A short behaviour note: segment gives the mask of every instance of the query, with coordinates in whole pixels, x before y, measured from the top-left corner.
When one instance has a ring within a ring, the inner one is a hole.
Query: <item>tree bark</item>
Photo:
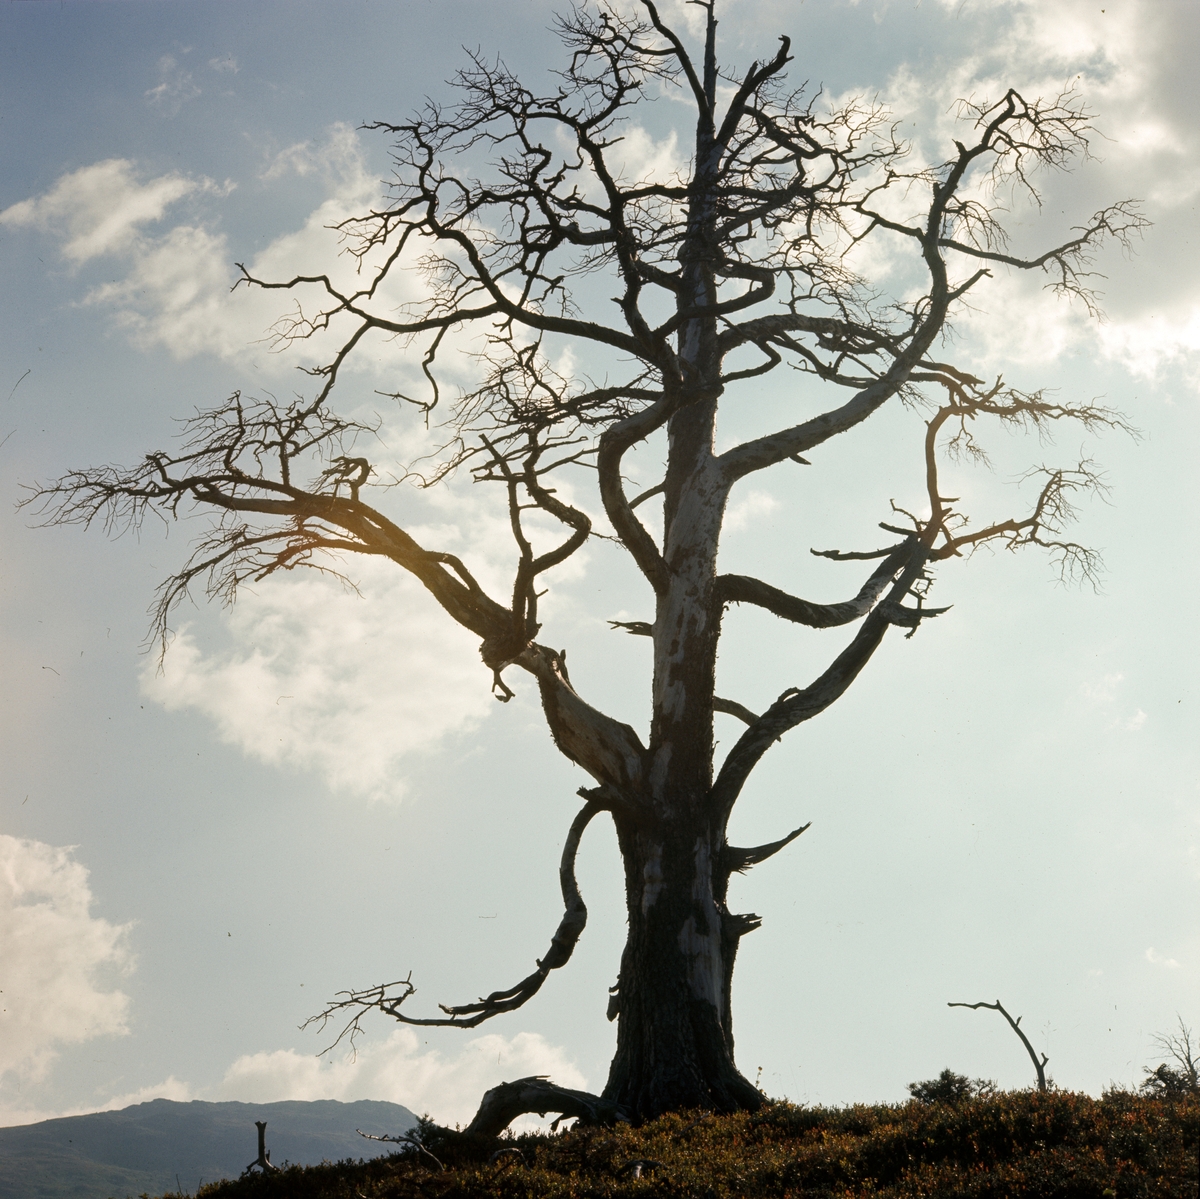
[[[730,990],[736,946],[742,933],[757,925],[756,917],[733,917],[725,907],[723,891],[727,875],[721,862],[722,838],[700,820],[678,820],[669,826],[651,828],[618,818],[617,827],[625,867],[629,933],[609,1014],[619,1017],[617,1047],[603,1096],[642,1120],[670,1111],[698,1108],[725,1112],[758,1107],[763,1097],[739,1072],[734,1062]]]

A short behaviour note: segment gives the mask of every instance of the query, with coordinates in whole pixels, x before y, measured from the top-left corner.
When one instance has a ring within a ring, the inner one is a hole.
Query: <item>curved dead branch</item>
[[[566,670],[565,652],[557,652],[540,645],[531,645],[513,660],[537,679],[545,715],[555,743],[563,754],[584,768],[598,783],[615,788],[625,796],[636,796],[641,790],[646,750],[637,734],[631,727],[608,716],[584,701],[572,687]]]
[[[765,609],[786,620],[816,628],[836,627],[864,617],[868,613],[911,555],[920,548],[915,535],[892,549],[852,600],[833,604],[816,604],[793,596],[755,578],[733,574],[721,575],[716,580],[714,602],[723,607],[731,603],[749,603]]]
[[[560,864],[560,883],[565,911],[545,956],[537,962],[536,970],[511,988],[494,992],[475,1002],[456,1006],[439,1005],[447,1017],[413,1018],[400,1009],[416,990],[409,975],[406,979],[361,990],[341,992],[322,1012],[307,1019],[301,1028],[316,1024],[319,1032],[332,1020],[349,1014],[351,1018],[324,1053],[333,1049],[346,1037],[353,1047],[362,1030],[359,1022],[370,1011],[377,1010],[403,1023],[418,1026],[472,1028],[493,1017],[519,1008],[539,991],[550,971],[566,965],[586,924],[587,911],[575,878],[575,860],[582,835],[591,819],[608,806],[603,800],[591,799],[578,813],[569,829]]]
[[[974,1010],[985,1008],[998,1011],[1006,1020],[1023,1044],[1035,1068],[1038,1089],[1043,1092],[1047,1090],[1047,1081],[1044,1069],[1049,1060],[1047,1055],[1043,1053],[1040,1060],[1026,1035],[1019,1026],[1022,1017],[1013,1018],[997,1000],[993,1003],[981,1002],[972,1004],[957,1002],[949,1002],[946,1006],[968,1008]]]
[[[466,1135],[488,1138],[498,1137],[517,1116],[535,1112],[541,1115],[552,1112],[568,1117],[577,1117],[583,1124],[596,1125],[629,1122],[630,1117],[620,1106],[599,1096],[554,1085],[544,1076],[532,1076],[501,1084],[487,1091],[474,1118],[464,1131]]]
[[[925,617],[938,614],[940,610],[906,609],[901,601],[922,584],[925,575],[923,546],[918,541],[916,550],[910,551],[904,569],[892,584],[887,597],[870,612],[851,641],[822,674],[807,687],[788,689],[745,731],[729,752],[719,771],[710,795],[711,809],[720,820],[726,821],[748,777],[767,750],[787,732],[828,708],[846,691],[877,649],[888,629],[893,624],[908,625],[914,630]]]

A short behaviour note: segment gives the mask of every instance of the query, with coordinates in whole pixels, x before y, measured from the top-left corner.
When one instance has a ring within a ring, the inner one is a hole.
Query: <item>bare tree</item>
[[[374,1008],[406,1023],[470,1027],[524,1004],[571,955],[587,916],[574,876],[575,850],[588,822],[601,813],[614,822],[625,869],[629,935],[608,1007],[619,1037],[602,1103],[635,1119],[678,1108],[753,1109],[763,1097],[734,1065],[731,983],[739,942],[761,919],[727,909],[728,880],[776,853],[804,830],[749,849],[727,843],[729,815],[766,749],[844,695],[891,629],[914,631],[945,609],[926,606],[935,565],[985,546],[1047,549],[1066,577],[1092,577],[1097,559],[1063,532],[1079,496],[1103,488],[1091,462],[1032,469],[1035,495],[1025,511],[972,521],[938,479],[945,457],[983,458],[979,429],[990,423],[1045,432],[1063,420],[1090,431],[1124,424],[1111,409],[1050,399],[948,361],[948,321],[998,267],[1045,273],[1048,288],[1092,306],[1089,270],[1095,250],[1109,238],[1126,245],[1143,223],[1130,201],[1101,209],[1045,253],[1010,253],[1002,220],[1012,191],[1036,199],[1036,171],[1066,167],[1087,153],[1090,118],[1072,94],[1034,102],[1011,90],[997,100],[962,103],[962,133],[943,162],[918,167],[881,106],[859,101],[834,110],[784,83],[791,42],[736,74],[717,67],[715,0],[694,0],[705,19],[697,48],[646,0],[627,6],[598,0],[558,19],[565,60],[548,91],[532,91],[500,63],[475,56],[456,78],[457,104],[428,106],[404,123],[371,125],[394,139],[395,176],[386,204],[338,227],[360,270],[351,289],[324,273],[268,281],[242,269],[245,286],[284,289],[308,304],[277,331],[284,342],[331,330],[341,348],[314,374],[317,394],[290,404],[235,396],[190,421],[182,448],[150,454],[138,467],[81,470],[40,491],[50,522],[127,526],[154,510],[171,519],[197,508],[216,514],[211,531],[158,597],[158,629],[195,581],[228,602],[242,582],[360,554],[386,558],[417,577],[450,618],[477,635],[496,696],[509,699],[514,670],[535,680],[554,744],[591,777],[561,860],[565,915],[537,969],[516,985],[427,1017],[410,1015],[411,980],[343,994],[323,1015],[356,1018]],[[762,471],[787,470],[899,403],[925,421],[913,453],[925,498],[911,513],[893,505],[861,548],[813,550],[832,562],[868,564],[843,602],[811,602],[761,579],[717,570],[722,526],[732,488]],[[373,430],[333,409],[341,372],[373,334],[410,344],[429,391],[394,393],[445,434],[434,464],[406,464],[409,480],[431,487],[458,470],[496,484],[515,539],[511,595],[491,596],[460,557],[420,543],[405,529],[405,505],[363,448]],[[654,643],[646,736],[589,704],[568,675],[565,652],[537,639],[546,577],[594,537],[609,537],[630,556],[647,588],[648,620],[613,623]],[[790,685],[761,713],[714,693],[721,620],[734,604],[751,604],[794,626],[850,629],[842,648],[812,680]],[[639,177],[623,169],[622,123],[668,88],[691,107],[696,126],[688,162],[670,177]],[[790,424],[716,452],[717,415],[754,397],[766,375],[783,368],[794,387]],[[485,340],[477,380],[443,411],[438,355],[467,333]],[[853,271],[849,250],[882,240],[908,271],[902,297]],[[665,474],[635,494],[627,476],[636,446],[663,446]],[[714,760],[714,712],[735,715],[746,727],[718,765]],[[423,279],[424,299],[397,307],[387,290],[406,268]],[[564,345],[606,363],[599,379],[562,369]],[[661,507],[661,534],[637,510],[652,500]]]
[[[1169,1060],[1163,1062],[1153,1070],[1145,1069],[1146,1077],[1140,1088],[1145,1094],[1157,1097],[1177,1098],[1188,1095],[1200,1095],[1200,1046],[1193,1043],[1191,1031],[1179,1015],[1178,1020],[1179,1033],[1174,1034],[1156,1035],[1154,1039],[1162,1055]]]

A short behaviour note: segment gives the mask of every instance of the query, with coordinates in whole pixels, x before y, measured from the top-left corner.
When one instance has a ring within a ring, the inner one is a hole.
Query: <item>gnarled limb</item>
[[[617,1104],[590,1093],[563,1088],[550,1083],[546,1076],[530,1076],[492,1088],[484,1094],[478,1112],[464,1131],[467,1136],[497,1138],[514,1119],[523,1114],[555,1112],[567,1117],[576,1117],[585,1124],[629,1123],[629,1115]]]
[[[439,1005],[447,1017],[412,1018],[401,1010],[403,1004],[416,990],[409,975],[406,979],[357,991],[343,992],[320,1013],[305,1020],[302,1029],[314,1023],[322,1030],[334,1016],[352,1013],[350,1020],[324,1052],[328,1052],[348,1036],[352,1046],[361,1032],[360,1021],[367,1012],[376,1009],[403,1023],[418,1026],[472,1028],[493,1017],[519,1008],[539,991],[549,972],[566,964],[586,924],[587,910],[577,885],[574,866],[580,840],[590,820],[609,805],[601,798],[591,798],[578,813],[569,829],[560,864],[560,883],[565,911],[545,956],[537,962],[537,969],[513,987],[493,993],[475,1002],[456,1006]]]
[[[664,394],[653,403],[607,428],[598,440],[597,465],[599,492],[606,513],[618,536],[645,577],[658,594],[667,587],[667,569],[661,553],[650,534],[633,511],[633,507],[625,493],[621,472],[622,458],[631,447],[665,425],[679,401],[671,402]]]
[[[743,872],[749,868],[764,861],[778,852],[800,836],[812,825],[810,821],[776,841],[751,848],[744,848],[727,845],[722,852],[721,861],[723,868],[729,872]]]
[[[750,603],[763,608],[784,619],[816,628],[834,627],[850,623],[866,615],[914,552],[922,552],[914,535],[891,550],[852,600],[833,604],[817,604],[798,598],[755,578],[733,574],[721,575],[716,580],[714,602],[723,607],[731,603]]]
[[[600,784],[612,786],[631,798],[640,792],[646,750],[635,731],[628,725],[615,720],[586,703],[571,686],[566,670],[564,654],[534,643],[521,652],[513,661],[534,675],[538,682],[545,714],[555,743],[563,754],[580,765]]]
[[[586,924],[587,909],[579,890],[575,874],[575,860],[582,835],[591,819],[606,806],[598,800],[589,800],[576,816],[568,832],[560,863],[560,885],[565,911],[545,956],[537,962],[537,970],[516,986],[505,992],[495,992],[486,999],[475,1003],[442,1008],[453,1017],[466,1016],[483,1019],[521,1006],[538,991],[550,971],[561,967],[569,960]]]
[[[925,617],[937,615],[945,609],[904,608],[901,601],[924,583],[925,541],[915,539],[903,570],[893,583],[886,598],[875,607],[861,624],[854,638],[822,674],[807,687],[787,689],[742,735],[730,751],[721,767],[709,798],[713,814],[722,821],[727,820],[746,780],[768,748],[788,731],[824,711],[846,691],[877,649],[890,625],[897,624],[915,629]]]
[[[1024,1046],[1034,1066],[1036,1073],[1038,1089],[1043,1092],[1047,1090],[1047,1082],[1044,1068],[1048,1061],[1048,1056],[1043,1052],[1040,1061],[1028,1038],[1019,1026],[1022,1017],[1013,1018],[997,999],[994,1003],[980,1002],[972,1004],[957,1002],[949,1002],[946,1006],[968,1008],[974,1010],[985,1008],[997,1011],[1003,1015]]]

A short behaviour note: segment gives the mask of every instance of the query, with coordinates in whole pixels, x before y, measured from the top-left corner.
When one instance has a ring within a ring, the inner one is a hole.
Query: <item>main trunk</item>
[[[695,823],[682,822],[654,829],[617,822],[625,868],[629,932],[611,1008],[619,1018],[617,1047],[604,1095],[641,1120],[669,1111],[693,1108],[727,1111],[758,1107],[762,1097],[734,1065],[730,991],[739,922],[725,911],[719,835]]]
[[[704,75],[706,103],[699,117],[687,233],[680,251],[678,373],[670,385],[679,389],[679,402],[667,425],[663,547],[666,579],[655,595],[653,704],[646,785],[637,814],[614,813],[626,874],[628,937],[612,1007],[619,1018],[617,1049],[604,1095],[642,1120],[670,1110],[701,1108],[729,1111],[758,1107],[762,1097],[734,1065],[730,1004],[732,973],[739,936],[757,922],[730,916],[724,904],[729,867],[723,863],[724,819],[712,811],[714,682],[721,613],[714,603],[717,551],[729,485],[713,457],[716,416],[721,389],[716,316],[718,247],[716,200],[722,148],[713,140],[716,95],[715,20],[709,10]]]

